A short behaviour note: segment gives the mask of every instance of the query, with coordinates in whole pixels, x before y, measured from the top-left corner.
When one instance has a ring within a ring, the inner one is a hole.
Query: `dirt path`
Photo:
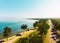
[[[44,43],[55,43],[57,42],[50,37],[52,37],[51,33],[52,35],[51,29],[52,31],[52,21],[50,20],[48,20],[48,23],[50,27],[48,30],[48,32],[45,39],[43,40],[45,40]]]
[[[22,36],[18,36],[14,35],[14,36],[7,38],[10,39],[5,42],[2,43],[14,43],[21,38],[24,37],[28,36],[29,34],[35,31],[36,30],[31,30],[29,31],[24,31],[26,32],[22,33],[21,32]]]

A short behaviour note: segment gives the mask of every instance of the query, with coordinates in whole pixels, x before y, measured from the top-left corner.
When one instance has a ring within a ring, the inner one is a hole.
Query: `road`
[[[50,30],[50,43],[57,43],[57,39],[53,40],[55,39],[51,37],[55,37],[57,35],[51,35],[55,32],[57,32],[52,30],[54,30],[54,26],[51,20],[49,20]]]
[[[57,32],[55,31],[52,32],[53,26],[54,28],[52,21],[51,20],[47,20],[49,21],[49,27],[50,25],[49,31],[49,35],[48,39],[51,40],[47,43],[57,43],[57,40],[54,40],[52,37],[56,36],[51,34],[54,32]],[[5,42],[3,43],[13,43],[20,38],[26,36],[26,33],[28,36],[31,32],[35,32],[33,30],[25,32],[22,36],[12,36],[12,39]],[[29,34],[28,35],[28,33],[29,33]]]

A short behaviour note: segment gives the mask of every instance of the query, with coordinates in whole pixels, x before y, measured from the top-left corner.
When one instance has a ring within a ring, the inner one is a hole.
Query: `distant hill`
[[[29,20],[35,20],[46,19],[60,19],[60,18],[26,18]]]
[[[35,20],[46,19],[52,19],[50,18],[26,18],[29,20]]]

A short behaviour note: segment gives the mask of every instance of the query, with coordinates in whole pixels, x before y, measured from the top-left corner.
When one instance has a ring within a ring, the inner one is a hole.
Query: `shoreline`
[[[8,37],[10,37],[22,32],[21,30],[19,31],[11,32],[13,33],[9,35],[11,36]],[[0,40],[5,38],[3,35],[3,33],[1,33],[0,36]]]
[[[15,35],[8,38],[8,41],[7,38],[3,39],[2,40],[6,41],[2,43],[14,43],[21,38],[24,37],[28,36],[29,34],[37,30],[30,30],[28,31],[24,31],[24,33],[22,32],[18,34],[22,34],[22,36],[17,36]]]
[[[11,33],[9,37],[11,37],[19,33],[22,33],[23,31],[24,30],[20,30],[18,31],[12,32],[12,35]],[[3,33],[1,33],[0,36],[0,40],[5,38],[3,35]],[[29,31],[31,28],[29,29],[28,27]],[[32,29],[33,29],[33,28],[32,27]]]

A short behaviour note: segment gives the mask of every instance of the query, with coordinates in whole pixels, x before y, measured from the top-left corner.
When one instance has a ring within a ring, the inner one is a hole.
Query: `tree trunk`
[[[41,33],[41,43],[43,43],[43,35]]]

